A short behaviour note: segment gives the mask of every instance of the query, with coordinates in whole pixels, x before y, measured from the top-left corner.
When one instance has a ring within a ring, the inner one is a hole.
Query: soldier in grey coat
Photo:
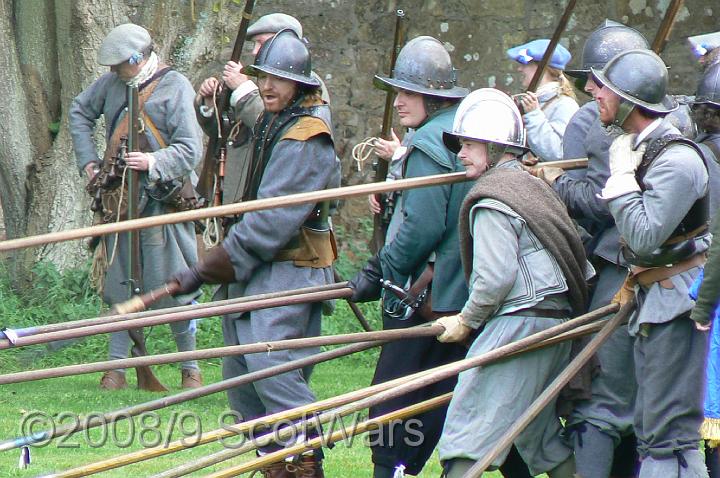
[[[524,132],[520,113],[510,97],[495,89],[481,89],[470,94],[458,108],[451,134],[445,133],[445,143],[450,150],[456,151],[471,178],[477,178],[475,185],[463,202],[459,222],[460,245],[465,275],[469,280],[469,297],[459,314],[437,319],[446,330],[437,338],[442,342],[463,342],[475,329],[480,333],[469,348],[468,356],[473,357],[559,324],[574,313],[582,312],[587,304],[586,274],[590,271],[580,238],[563,205],[543,182],[522,171],[518,157],[526,151]],[[563,343],[554,347],[528,353],[509,360],[460,373],[438,448],[447,478],[463,477],[468,469],[491,450],[517,419],[562,370],[569,360],[570,343]],[[572,450],[560,438],[562,428],[552,402],[519,436],[514,443],[533,476],[547,472],[551,478],[572,478],[575,472]],[[491,464],[497,468],[507,456],[509,448]]]
[[[327,189],[340,171],[334,150],[329,106],[320,99],[319,82],[310,75],[311,67],[310,55],[304,43],[291,30],[282,30],[262,46],[253,65],[244,69],[245,73],[258,77],[258,88],[265,108],[254,129],[252,165],[244,196],[248,200]],[[296,206],[245,213],[231,228],[222,244],[214,248],[194,267],[176,276],[183,292],[195,291],[203,282],[226,284],[234,283],[245,296],[327,284],[333,282],[331,266],[335,257],[325,204]],[[321,326],[321,304],[307,303],[254,311],[238,316],[224,316],[223,329],[226,346],[320,335]],[[308,383],[312,367],[279,375],[228,390],[230,405],[245,421],[311,403],[316,400]],[[222,376],[229,378],[270,367],[314,354],[318,348],[234,356],[224,359]],[[294,465],[312,476],[321,476],[321,453],[303,454]],[[293,476],[284,462],[263,469],[265,476]],[[270,451],[283,446],[278,444],[265,448]]]
[[[139,213],[143,218],[173,212],[169,205],[151,196],[157,184],[196,180],[193,169],[200,162],[202,151],[202,134],[195,120],[193,109],[193,90],[188,80],[181,74],[165,66],[153,50],[150,35],[143,27],[125,23],[113,29],[104,40],[98,52],[98,63],[111,66],[111,71],[101,76],[74,99],[69,113],[70,125],[78,167],[92,178],[98,170],[100,163],[93,138],[97,120],[104,115],[106,127],[106,139],[109,143],[118,124],[125,120],[126,90],[129,84],[138,85],[141,97],[145,87],[154,89],[142,108],[143,120],[147,126],[141,140],[142,152],[129,152],[126,161],[128,167],[140,173],[141,196]],[[145,289],[150,290],[161,286],[173,275],[195,263],[198,259],[193,225],[186,223],[156,227],[140,231],[142,278]],[[126,235],[105,236],[103,245],[111,262],[105,275],[103,299],[108,304],[118,303],[128,299],[126,259],[128,252]],[[195,350],[195,323],[190,320],[171,324],[179,352]],[[130,340],[127,331],[110,334],[110,359],[127,358]],[[201,376],[195,361],[182,363],[182,384],[185,388],[201,386]],[[100,385],[107,390],[127,387],[124,370],[106,372]],[[153,307],[167,307],[189,303],[198,295],[194,293],[161,301]],[[119,245],[115,251],[116,238]]]
[[[620,235],[605,201],[597,197],[610,175],[608,159],[610,146],[619,133],[607,131],[600,122],[597,102],[591,101],[584,105],[571,119],[563,139],[565,159],[588,158],[588,168],[582,177],[567,174],[560,168],[544,167],[531,171],[551,185],[566,205],[570,216],[578,221],[593,236],[585,248],[597,272],[597,280],[592,295],[589,309],[594,310],[609,304],[627,276],[628,265],[620,253]],[[632,368],[633,358],[632,339],[626,328],[619,328],[599,350],[597,354],[601,366],[599,372],[593,377],[591,398],[577,403],[567,424],[568,434],[573,441],[578,473],[585,478],[605,478],[611,475],[611,468],[620,476],[631,476],[635,467],[635,459],[624,460],[622,470],[618,470],[619,463],[613,468],[613,451],[626,436],[624,447],[633,448],[633,414],[636,384]],[[618,53],[635,48],[649,48],[646,39],[636,30],[611,20],[605,20],[588,38],[584,45],[580,68],[565,72],[584,81],[584,89],[594,97],[600,89],[590,73],[591,68],[601,68]]]
[[[640,477],[707,477],[707,471],[698,447],[700,425],[703,419],[704,365],[707,341],[707,326],[690,320],[689,316],[693,303],[687,292],[703,265],[709,242],[707,231],[708,215],[708,174],[700,152],[695,144],[683,138],[665,116],[678,106],[667,94],[667,66],[651,51],[637,49],[623,52],[614,57],[602,70],[592,68],[592,74],[602,88],[596,95],[601,120],[604,124],[622,128],[623,134],[612,143],[609,156],[610,176],[601,193],[608,206],[623,240],[622,253],[631,266],[631,273],[623,287],[620,301],[635,300],[638,308],[628,324],[634,343],[635,374],[638,384],[634,423],[641,463]],[[633,75],[634,70],[643,71],[645,75]]]

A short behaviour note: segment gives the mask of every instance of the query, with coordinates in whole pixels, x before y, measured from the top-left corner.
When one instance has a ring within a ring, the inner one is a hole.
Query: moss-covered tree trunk
[[[198,21],[195,1],[175,0],[159,2],[140,2],[132,0],[0,0],[0,43],[5,51],[0,56],[0,161],[0,195],[7,238],[14,238],[85,226],[90,223],[89,198],[84,190],[85,178],[78,173],[72,147],[67,114],[73,98],[107,69],[96,63],[96,50],[107,32],[115,26],[130,21],[144,25],[150,30],[161,56],[179,59],[179,70],[186,70],[194,59],[211,49],[216,30]],[[19,251],[9,256],[19,284],[30,277],[28,272],[38,260],[51,260],[60,268],[77,266],[88,258],[83,241],[75,241]],[[103,128],[99,125],[97,137],[99,152],[104,148]],[[214,23],[218,15],[203,15]],[[211,10],[214,5],[202,3]]]

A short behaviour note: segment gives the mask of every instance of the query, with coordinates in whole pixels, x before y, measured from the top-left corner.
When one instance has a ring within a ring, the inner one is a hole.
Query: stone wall
[[[372,86],[373,74],[385,71],[392,43],[395,9],[404,9],[409,22],[408,39],[421,35],[433,35],[445,43],[459,72],[459,83],[472,89],[493,85],[510,93],[520,92],[514,63],[506,59],[505,49],[535,38],[550,37],[566,3],[547,0],[279,0],[256,2],[255,17],[274,11],[292,14],[300,19],[311,45],[315,70],[324,78],[331,93],[338,152],[343,161],[344,183],[354,183],[371,180],[372,172],[369,166],[359,173],[349,156],[352,147],[364,138],[378,134],[381,125],[384,94]],[[606,18],[623,22],[636,28],[652,40],[670,0],[613,0],[595,1],[579,0],[561,42],[574,54],[573,64],[579,58],[584,40],[590,32]],[[671,67],[671,86],[674,93],[690,94],[694,91],[699,71],[685,40],[688,35],[720,30],[720,4],[715,0],[686,0],[672,33],[670,42],[662,56]],[[223,7],[227,36],[232,38],[244,0],[225,0]],[[212,53],[205,63],[192,66],[189,72],[196,84],[228,55]],[[346,205],[344,220],[367,214],[364,202],[359,200]],[[243,60],[251,61],[246,52]]]

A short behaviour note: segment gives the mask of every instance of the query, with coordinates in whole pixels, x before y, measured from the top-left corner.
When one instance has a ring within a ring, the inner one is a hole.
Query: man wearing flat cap
[[[193,107],[193,89],[186,77],[166,66],[154,51],[150,34],[142,27],[132,24],[123,24],[113,29],[102,42],[97,55],[98,64],[110,66],[110,70],[95,81],[73,100],[69,114],[70,124],[77,163],[81,173],[92,179],[118,152],[122,134],[127,135],[128,127],[126,92],[128,86],[138,86],[140,115],[144,128],[139,137],[140,151],[126,153],[125,160],[126,167],[138,172],[140,187],[139,216],[144,217],[166,214],[178,210],[177,195],[160,193],[197,180],[193,170],[202,157],[202,134],[196,122]],[[160,226],[140,231],[142,283],[146,291],[165,285],[168,278],[196,262],[197,251],[193,224],[188,223]],[[129,253],[127,235],[103,236],[96,249],[94,265],[99,266],[98,276],[105,280],[99,290],[106,304],[115,304],[127,299],[127,281],[129,276],[126,258]],[[195,325],[191,320],[170,324],[179,351],[195,350]],[[120,186],[112,190],[103,190],[102,209],[96,213],[102,222],[114,222],[123,218],[110,210],[122,211],[122,207],[106,207],[114,193],[122,199]],[[110,359],[127,358],[130,345],[128,332],[111,333],[110,346]],[[195,388],[202,384],[197,362],[182,362],[181,384],[183,388]],[[104,373],[101,382],[101,388],[112,390],[126,388],[125,370],[114,370]],[[94,135],[97,121],[103,115],[105,119],[106,154],[102,160],[97,156]],[[193,294],[161,300],[155,306],[159,308],[188,304],[199,294]]]
[[[224,185],[223,203],[232,203],[240,200],[247,175],[248,155],[253,126],[263,110],[263,104],[256,83],[242,72],[243,64],[229,60],[223,70],[221,81],[214,77],[210,77],[204,80],[198,90],[195,100],[197,119],[206,134],[210,137],[217,137],[217,122],[214,98],[218,95],[221,88],[227,87],[233,90],[230,100],[232,128],[228,142],[228,146]],[[295,33],[298,38],[303,38],[302,24],[294,17],[283,13],[273,13],[261,17],[247,29],[247,38],[254,44],[252,52],[253,57],[257,54],[263,44],[281,30],[287,29]],[[313,71],[310,75],[321,83],[322,99],[329,103],[329,98],[325,85]]]

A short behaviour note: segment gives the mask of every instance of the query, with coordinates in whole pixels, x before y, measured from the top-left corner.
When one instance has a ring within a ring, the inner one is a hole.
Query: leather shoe
[[[300,478],[324,478],[324,473],[322,465],[322,460],[318,460],[314,455],[301,455],[295,477]]]
[[[128,385],[124,373],[117,371],[113,370],[111,371],[106,371],[103,375],[100,382],[100,388],[106,390],[118,390],[127,388]]]
[[[202,376],[200,371],[195,369],[182,369],[181,374],[181,387],[184,389],[193,389],[201,387],[203,383],[202,380]]]
[[[283,462],[271,464],[254,471],[249,477],[252,478],[259,472],[263,478],[296,478],[295,472],[298,468],[291,463],[283,461]]]

